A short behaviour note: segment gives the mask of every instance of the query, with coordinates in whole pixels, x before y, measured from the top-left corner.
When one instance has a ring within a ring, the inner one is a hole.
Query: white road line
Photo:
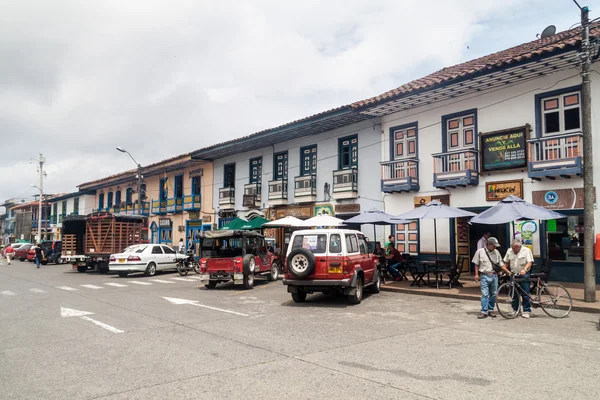
[[[13,296],[17,294],[11,291],[2,291],[1,294],[7,296]]]
[[[203,279],[199,276],[190,276],[187,278],[196,280],[200,280]]]
[[[155,279],[151,279],[152,282],[154,282],[166,284],[173,284],[174,282],[163,280]]]
[[[128,283],[130,283],[140,285],[151,285],[153,284],[149,282],[137,281],[128,281]]]
[[[99,326],[111,332],[116,333],[122,333],[125,332],[121,330],[114,327],[101,322],[93,319],[87,316],[81,316],[80,318],[91,322],[98,326]]]
[[[32,288],[28,290],[34,293],[47,293],[46,291],[38,288]]]
[[[173,278],[170,279],[180,281],[192,282],[194,281],[193,279],[177,277]]]
[[[60,287],[56,287],[56,288],[67,291],[77,291],[78,289],[67,286],[58,286]]]
[[[80,286],[91,289],[102,289],[104,288],[99,286],[88,284],[83,284],[85,285],[80,285]]]
[[[105,283],[105,285],[110,286],[117,287],[121,288],[119,287],[127,287],[130,285],[126,285],[117,283]]]
[[[248,314],[240,313],[235,311],[223,309],[215,307],[199,304],[198,301],[194,300],[180,299],[178,298],[162,297],[166,300],[176,305],[190,305],[208,309],[222,312],[241,316],[246,317],[250,316]]]

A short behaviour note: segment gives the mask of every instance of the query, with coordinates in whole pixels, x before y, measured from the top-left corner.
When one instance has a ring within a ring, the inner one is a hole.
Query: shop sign
[[[525,247],[529,248],[533,253],[533,235],[537,230],[537,226],[536,222],[532,221],[524,221],[515,223],[514,227],[515,231],[515,238],[520,239]]]
[[[574,188],[572,189],[562,189],[533,191],[532,194],[532,200],[533,204],[549,209],[555,210],[568,209],[584,209],[584,188]],[[594,189],[594,204],[596,203],[595,188]]]
[[[205,215],[202,217],[202,221],[205,223],[209,223],[212,222],[212,216],[210,215]]]
[[[359,213],[360,211],[360,204],[336,204],[335,207],[335,212],[338,213]]]
[[[332,205],[328,203],[323,203],[325,204],[315,204],[314,209],[314,216],[321,215],[328,215],[333,216],[334,214],[334,210]]]
[[[448,195],[432,195],[430,196],[415,196],[414,199],[414,207],[416,208],[424,205],[432,201],[433,200],[437,200],[441,202],[443,204],[449,206],[450,204],[450,196]]]
[[[189,220],[195,220],[199,219],[200,214],[199,211],[189,211],[188,214]]]
[[[200,169],[190,170],[189,173],[189,177],[191,178],[197,176],[203,176],[203,168],[198,168]]]
[[[486,201],[499,201],[511,195],[517,196],[521,198],[523,197],[523,180],[514,180],[510,181],[486,182]]]
[[[313,208],[310,206],[306,206],[304,207],[292,207],[278,208],[274,210],[275,219],[283,218],[287,216],[291,216],[299,218],[303,217],[305,218],[309,218],[313,216]]]
[[[530,128],[529,124],[524,126],[505,130],[482,134],[480,135],[481,145],[482,171],[485,172],[503,170],[517,168],[523,168],[527,166],[526,143]]]
[[[163,218],[159,219],[159,224],[158,224],[160,228],[169,228],[172,226],[172,222],[171,219],[166,218]]]

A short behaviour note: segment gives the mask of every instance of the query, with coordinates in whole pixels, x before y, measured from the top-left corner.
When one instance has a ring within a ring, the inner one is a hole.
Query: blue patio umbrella
[[[385,212],[373,209],[374,210],[369,210],[347,220],[346,221],[347,224],[355,224],[359,225],[368,224],[374,225],[374,240],[377,241],[376,236],[376,225],[390,225],[401,224],[411,222],[407,220],[392,220],[393,216]]]
[[[520,220],[549,220],[566,218],[566,215],[529,203],[517,196],[510,195],[494,206],[471,219],[469,223],[488,224],[501,224],[508,223]]]
[[[422,206],[409,211],[391,219],[394,221],[402,219],[412,220],[417,219],[421,220],[424,219],[433,219],[434,221],[435,258],[436,262],[438,257],[437,246],[437,228],[436,219],[449,219],[475,216],[476,214],[468,211],[446,205],[437,200],[433,200]]]

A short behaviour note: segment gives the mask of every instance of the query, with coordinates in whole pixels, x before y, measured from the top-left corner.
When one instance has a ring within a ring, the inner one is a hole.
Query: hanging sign
[[[163,218],[159,219],[159,224],[158,224],[160,228],[168,228],[172,226],[172,222],[171,219],[166,218]]]
[[[523,168],[527,166],[527,160],[526,143],[529,132],[529,125],[505,130],[482,134],[480,135],[481,145],[482,171],[485,172],[503,170],[517,168]]]

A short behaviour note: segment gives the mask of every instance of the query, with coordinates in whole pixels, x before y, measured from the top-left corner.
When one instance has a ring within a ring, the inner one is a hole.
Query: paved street
[[[10,266],[0,259],[0,397],[4,399],[222,399],[480,399],[484,398],[573,399],[599,399],[598,371],[600,364],[600,334],[597,315],[576,313],[563,320],[554,320],[535,309],[531,320],[477,320],[478,302],[383,292],[366,297],[359,306],[348,305],[343,297],[312,295],[304,305],[294,304],[280,282],[259,281],[251,292],[225,285],[210,291],[200,287],[195,275],[183,279],[172,272],[149,278],[140,275],[122,278],[111,275],[72,272],[69,266],[46,266],[37,271],[31,263],[15,262]]]

